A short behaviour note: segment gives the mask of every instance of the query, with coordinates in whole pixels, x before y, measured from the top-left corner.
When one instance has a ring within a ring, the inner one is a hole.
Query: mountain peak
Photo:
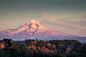
[[[41,22],[37,21],[36,21],[33,19],[28,22],[29,23],[37,23],[37,24]]]
[[[32,22],[36,22],[33,18],[31,21]]]
[[[58,36],[59,34],[59,38],[61,36],[69,36],[69,34],[68,34],[54,30],[47,27],[41,24],[41,22],[37,21],[36,21],[33,19],[31,20],[25,24],[20,27],[16,29],[5,30],[5,31],[0,32],[1,35],[8,35],[22,37],[38,37],[45,36],[43,37],[50,36],[48,37],[53,36]]]

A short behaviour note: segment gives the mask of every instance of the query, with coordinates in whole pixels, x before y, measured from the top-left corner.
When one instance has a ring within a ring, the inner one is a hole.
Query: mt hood
[[[0,35],[5,35],[9,36],[13,37],[11,36],[20,37],[25,37],[29,38],[34,37],[43,37],[56,36],[70,36],[70,34],[65,33],[54,30],[47,27],[41,24],[41,22],[37,21],[36,21],[32,19],[32,20],[23,25],[16,29],[8,29],[0,32]]]

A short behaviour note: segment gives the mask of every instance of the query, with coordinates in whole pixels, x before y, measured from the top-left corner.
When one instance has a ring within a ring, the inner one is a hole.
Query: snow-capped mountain
[[[23,25],[16,29],[8,29],[0,32],[0,35],[6,35],[11,36],[24,37],[39,37],[43,36],[41,37],[45,36],[43,37],[54,36],[58,36],[56,35],[63,36],[70,36],[70,34],[65,33],[54,30],[47,27],[41,24],[41,22],[37,21],[36,21],[32,19],[32,20]]]

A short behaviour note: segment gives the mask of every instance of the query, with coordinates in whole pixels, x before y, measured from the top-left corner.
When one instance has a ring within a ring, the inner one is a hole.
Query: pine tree
[[[0,49],[1,51],[1,47],[0,45]]]
[[[24,49],[27,50],[27,46],[25,42],[24,45]]]
[[[59,48],[58,52],[58,56],[61,57],[62,57],[61,50]]]
[[[36,40],[37,42],[37,37]]]
[[[16,45],[14,41],[13,40],[12,47],[15,48],[16,46]]]

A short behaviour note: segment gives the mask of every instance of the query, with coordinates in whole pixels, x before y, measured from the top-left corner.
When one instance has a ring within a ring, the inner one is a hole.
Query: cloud
[[[40,16],[41,19],[52,21],[56,20],[58,18],[52,17],[50,13],[42,13]]]
[[[65,21],[66,23],[70,23],[82,26],[85,26],[86,28],[86,21]]]
[[[86,29],[86,27],[78,25],[67,23],[63,21],[59,20],[59,19],[52,16],[51,15],[50,13],[42,13],[40,16],[40,18],[51,23],[53,23],[61,25],[67,27],[73,27],[81,29]]]
[[[86,18],[86,15],[83,16]]]
[[[62,19],[58,19],[58,21],[66,21],[70,19],[71,18],[60,18]]]

